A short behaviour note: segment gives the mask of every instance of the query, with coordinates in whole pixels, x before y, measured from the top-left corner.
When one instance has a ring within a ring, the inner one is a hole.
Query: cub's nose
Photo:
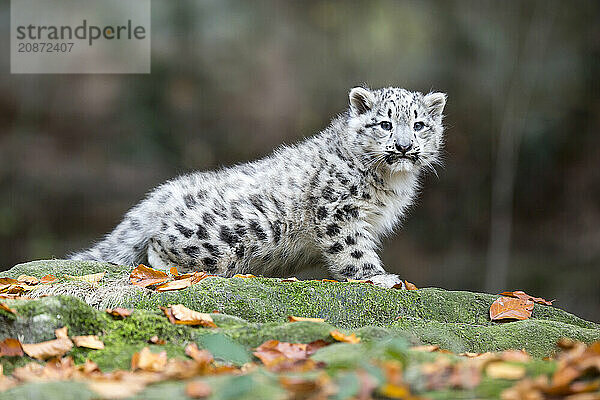
[[[411,150],[413,146],[413,145],[412,141],[408,141],[404,142],[400,141],[396,141],[395,144],[396,149],[400,152],[403,153],[405,153]]]

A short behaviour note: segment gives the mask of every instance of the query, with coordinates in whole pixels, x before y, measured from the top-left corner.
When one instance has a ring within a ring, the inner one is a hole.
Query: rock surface
[[[320,339],[333,342],[329,332],[336,328],[358,334],[363,343],[349,352],[343,351],[345,363],[352,362],[351,358],[360,359],[367,348],[396,340],[407,344],[435,344],[456,353],[496,351],[508,349],[525,349],[535,357],[546,357],[555,353],[557,339],[567,337],[589,343],[600,339],[600,326],[554,307],[536,304],[530,320],[502,323],[490,322],[488,309],[497,296],[485,294],[429,288],[412,291],[388,290],[368,284],[313,281],[289,282],[265,278],[208,278],[184,290],[161,293],[129,285],[126,280],[132,268],[104,263],[43,260],[18,265],[0,276],[15,278],[22,274],[40,277],[51,274],[61,279],[59,283],[39,287],[30,294],[34,297],[49,294],[58,295],[30,300],[2,300],[17,311],[16,315],[0,310],[0,340],[9,337],[19,338],[24,344],[53,339],[56,327],[68,326],[70,335],[98,334],[106,346],[104,350],[73,349],[70,354],[77,364],[91,358],[104,371],[129,368],[131,356],[148,345],[148,339],[155,335],[167,341],[165,345],[153,345],[154,350],[166,350],[169,357],[185,357],[183,350],[187,343],[194,342],[211,350],[216,358],[240,365],[251,360],[251,349],[270,339],[289,342],[306,343]],[[158,307],[170,304],[181,304],[198,311],[211,313],[218,329],[208,329],[170,324]],[[45,398],[52,398],[53,390],[72,390],[76,398],[93,398],[84,384],[66,383],[29,384],[9,390],[10,398],[26,398],[37,389],[35,385],[44,385]],[[84,282],[62,281],[63,275],[83,275],[106,271],[104,278],[96,288]],[[172,382],[148,387],[141,398],[166,397],[162,391],[179,393],[182,389]],[[103,312],[105,308],[117,306],[136,309],[129,318],[116,319]],[[0,357],[5,374],[31,360],[26,358]],[[320,360],[333,363],[342,354],[334,350],[338,344],[324,349],[315,355]],[[324,318],[326,322],[286,322],[289,315]],[[275,388],[257,386],[252,388],[266,391],[277,398]],[[215,385],[225,378],[214,377]],[[262,380],[258,374],[251,379]]]

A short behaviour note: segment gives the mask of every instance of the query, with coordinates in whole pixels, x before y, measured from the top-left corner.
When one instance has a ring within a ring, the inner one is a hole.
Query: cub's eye
[[[413,126],[413,128],[415,131],[419,131],[423,129],[425,126],[423,122],[415,122]]]
[[[380,123],[380,127],[385,130],[388,131],[390,131],[392,129],[392,125],[391,122],[387,121],[383,121]]]

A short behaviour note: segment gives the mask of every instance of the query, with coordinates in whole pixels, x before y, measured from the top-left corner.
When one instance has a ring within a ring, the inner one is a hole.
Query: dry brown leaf
[[[340,281],[329,279],[322,279],[319,281],[324,282],[333,282],[337,283]]]
[[[517,362],[526,362],[530,361],[531,357],[525,350],[506,350],[501,353],[500,354],[500,359],[504,361]]]
[[[515,291],[508,291],[500,293],[499,295],[504,296],[519,298],[525,300],[531,300],[537,303],[548,305],[552,305],[553,301],[556,301],[554,300],[548,301],[542,298],[529,295],[523,291],[519,290]]]
[[[95,335],[88,335],[84,336],[75,336],[71,338],[77,347],[81,347],[99,350],[105,347],[103,342]]]
[[[186,346],[185,350],[185,354],[192,358],[195,361],[200,364],[208,365],[214,361],[212,354],[206,350],[200,350],[196,344],[197,343],[191,343]]]
[[[40,281],[39,279],[33,276],[25,275],[20,275],[17,279],[17,281],[26,283],[28,285],[37,285]]]
[[[357,337],[355,333],[349,334],[351,335],[346,335],[341,332],[337,330],[335,330],[330,332],[330,334],[336,341],[350,343],[355,344],[360,342],[362,340],[358,337]]]
[[[319,381],[312,379],[308,379],[304,377],[298,376],[280,376],[279,379],[280,384],[287,390],[294,393],[298,397],[302,398],[311,393],[315,391],[319,388]]]
[[[55,335],[57,339],[58,339],[68,338],[68,328],[67,326],[63,326],[65,327],[55,329]]]
[[[132,397],[145,388],[145,384],[135,381],[123,380],[125,381],[109,380],[104,381],[93,381],[88,383],[89,389],[106,399],[123,399]]]
[[[252,274],[237,274],[232,277],[236,278],[256,278],[256,276]]]
[[[330,343],[326,342],[325,340],[319,339],[308,344],[306,348],[306,350],[307,356],[311,356],[313,354],[321,348],[328,346]]]
[[[511,319],[524,320],[530,318],[534,306],[534,302],[530,300],[525,300],[517,298],[507,297],[501,297],[494,301],[490,308],[490,317],[492,321],[495,321],[505,319]]]
[[[320,346],[314,341],[312,349],[308,344],[280,342],[276,340],[269,340],[258,347],[253,354],[262,361],[263,364],[272,371],[296,371],[298,372],[312,370],[318,366],[316,362],[308,358],[310,351],[314,352]]]
[[[156,291],[161,292],[177,290],[180,290],[188,287],[192,285],[192,281],[191,278],[183,278],[185,279],[180,279],[167,282],[158,286],[156,286]]]
[[[414,351],[429,352],[434,352],[439,350],[441,348],[437,345],[419,345],[421,346],[416,346],[409,348]]]
[[[106,312],[114,317],[125,318],[131,315],[133,310],[117,307],[118,308],[110,309],[106,309]]]
[[[178,271],[176,267],[172,267],[169,269],[169,273],[174,276],[178,276],[179,275]]]
[[[372,284],[374,283],[370,280],[366,279],[347,279],[347,282],[352,283],[365,283]]]
[[[524,366],[510,363],[506,362],[496,361],[488,364],[485,368],[486,375],[492,378],[496,379],[500,379],[515,380],[521,379],[526,375],[526,370]]]
[[[161,339],[156,335],[153,335],[148,341],[149,343],[159,345],[165,345],[167,340]]]
[[[309,322],[322,322],[326,321],[322,318],[299,317],[294,316],[288,316],[288,321],[291,322],[302,322],[300,321]]]
[[[16,279],[3,277],[4,278],[0,278],[0,285],[14,285],[19,283],[18,279],[17,281]]]
[[[1,302],[0,303],[0,310],[3,310],[13,314],[16,314],[16,311],[13,309],[7,306],[5,303]]]
[[[418,290],[418,288],[414,284],[410,282],[405,280],[404,282],[405,284],[406,290]]]
[[[187,384],[185,388],[185,393],[188,397],[193,398],[204,398],[209,396],[212,392],[211,387],[207,384],[201,381],[194,381]]]
[[[169,276],[165,272],[153,269],[146,266],[141,264],[133,270],[130,275],[130,284],[138,286],[145,287],[153,285],[161,284],[169,280]]]
[[[85,275],[81,276],[65,275],[63,276],[67,279],[86,282],[93,286],[97,285],[103,278],[105,276],[106,272],[105,270],[104,272],[92,274]]]
[[[175,305],[171,305],[168,307],[160,307],[168,318],[170,322],[174,324],[195,325],[200,325],[206,327],[215,328],[217,327],[210,314],[197,312],[186,307],[180,304]]]
[[[65,354],[70,351],[73,346],[73,342],[67,338],[62,338],[44,342],[31,344],[22,344],[23,351],[30,357],[40,360],[45,360],[52,357],[61,357]]]
[[[23,351],[22,346],[19,340],[14,338],[5,338],[0,344],[0,356],[22,356],[24,355]]]
[[[49,274],[44,276],[39,280],[40,285],[41,284],[49,284],[54,282],[58,279],[54,276]]]
[[[144,347],[140,352],[136,353],[132,356],[131,363],[131,369],[134,371],[138,369],[149,372],[160,372],[164,370],[167,364],[167,355],[165,351],[161,351],[160,353],[154,353],[150,351],[149,347]]]

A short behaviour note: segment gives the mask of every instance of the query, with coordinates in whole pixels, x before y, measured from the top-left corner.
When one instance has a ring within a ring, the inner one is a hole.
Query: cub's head
[[[446,100],[446,94],[437,92],[425,94],[398,88],[390,88],[371,90],[361,87],[355,87],[349,93],[350,104],[349,127],[355,135],[355,142],[363,162],[370,168],[384,168],[393,173],[408,172],[418,172],[421,168],[432,169],[438,161],[439,151],[443,144],[443,134],[442,115]]]

